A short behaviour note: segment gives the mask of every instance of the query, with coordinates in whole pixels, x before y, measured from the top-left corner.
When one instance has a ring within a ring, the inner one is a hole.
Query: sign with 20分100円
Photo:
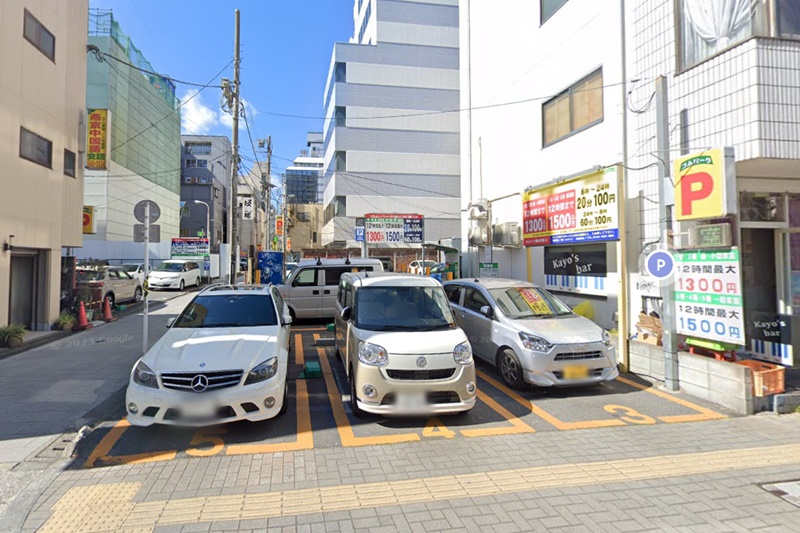
[[[618,178],[621,168],[613,166],[553,185],[525,191],[523,195],[523,245],[533,246],[611,241],[619,240],[618,203]]]
[[[734,248],[722,251],[710,252],[687,252],[674,254],[678,271],[675,283],[675,303],[677,332],[686,336],[739,345],[745,345],[745,335],[739,250]]]

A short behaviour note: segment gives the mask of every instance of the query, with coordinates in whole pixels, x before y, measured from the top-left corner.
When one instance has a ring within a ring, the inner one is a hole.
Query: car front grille
[[[386,371],[389,378],[399,380],[439,380],[451,378],[455,372],[455,368],[450,368],[448,369],[416,370],[403,370],[389,369]]]
[[[603,374],[604,370],[603,368],[597,368],[589,370],[587,377],[599,377]],[[560,380],[563,379],[563,371],[554,371],[553,373],[556,378]]]
[[[161,379],[163,386],[167,389],[189,392],[199,393],[223,389],[238,385],[241,381],[243,374],[243,370],[225,370],[227,371],[204,372],[167,372],[161,374]],[[205,377],[205,380],[199,377],[198,381],[207,382],[207,386],[201,390],[200,387],[193,387],[193,384],[199,376]]]
[[[429,404],[439,404],[458,403],[461,401],[459,395],[454,391],[431,391],[426,394],[426,399]]]
[[[598,351],[594,351],[592,352],[568,352],[560,353],[555,356],[554,361],[568,361],[577,360],[598,359],[603,357],[602,352]]]

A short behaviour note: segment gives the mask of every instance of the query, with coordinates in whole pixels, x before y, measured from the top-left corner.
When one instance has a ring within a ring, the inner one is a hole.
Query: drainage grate
[[[800,480],[796,480],[794,481],[790,481],[761,485],[761,488],[774,495],[800,508]]]

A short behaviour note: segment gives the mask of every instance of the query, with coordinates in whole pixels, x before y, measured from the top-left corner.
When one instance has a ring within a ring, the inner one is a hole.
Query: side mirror
[[[494,313],[491,307],[487,305],[481,307],[479,311],[480,313],[488,318],[493,318]]]
[[[350,321],[352,314],[352,308],[350,307],[345,307],[341,312],[341,318],[346,321]]]
[[[286,325],[292,324],[292,317],[290,313],[285,313],[282,318],[283,324]]]
[[[172,327],[175,322],[177,318],[178,317],[172,317],[168,319],[167,322],[166,328],[168,329]]]

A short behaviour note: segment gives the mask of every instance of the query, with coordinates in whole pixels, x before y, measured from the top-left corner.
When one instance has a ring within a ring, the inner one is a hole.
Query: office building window
[[[208,161],[205,159],[197,159],[196,162],[198,168],[207,168],[208,166]]]
[[[52,142],[47,139],[36,134],[24,128],[20,128],[20,157],[39,164],[48,168],[52,168]]]
[[[800,39],[800,3],[795,0],[776,0],[776,13],[778,25],[778,31],[782,37]]]
[[[211,155],[211,143],[191,143],[187,142],[185,145],[186,152],[195,155]]]
[[[186,159],[185,162],[185,167],[188,168],[197,168],[198,164],[198,160],[194,159]]]
[[[603,81],[602,70],[601,68],[557,96],[546,102],[543,106],[543,145],[546,146],[579,131],[589,128],[603,120],[603,94],[602,87]]]
[[[215,198],[219,198],[219,188],[215,187],[214,188],[214,196]]]
[[[347,171],[346,156],[346,151],[337,151],[335,154],[335,171]]]
[[[76,169],[76,154],[70,150],[64,149],[64,174],[70,176],[75,177]]]
[[[52,61],[55,61],[55,36],[28,11],[24,10],[24,29],[23,33],[26,40],[27,40]]]
[[[342,127],[346,126],[346,107],[341,106],[337,106],[335,109],[335,125],[338,127]],[[303,166],[308,165],[306,164],[302,164]]]
[[[562,7],[566,4],[568,0],[540,0],[541,14],[541,23],[543,24],[551,17]]]
[[[342,83],[346,82],[346,63],[337,62],[335,65],[335,69],[334,76],[335,82],[342,82]]]
[[[310,222],[311,218],[309,213],[305,212],[298,212],[297,215],[297,220],[301,222]]]

